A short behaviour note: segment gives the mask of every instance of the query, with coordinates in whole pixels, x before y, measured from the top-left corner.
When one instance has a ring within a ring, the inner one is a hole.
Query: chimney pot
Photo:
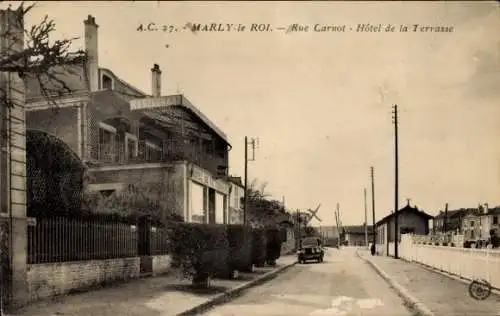
[[[85,21],[84,19],[84,24],[88,25],[92,25],[93,26],[98,27],[98,26],[95,21],[95,17],[91,16],[93,15],[88,15],[87,19]]]
[[[152,69],[151,70],[152,72],[156,72],[161,73],[160,66],[158,64],[154,64]]]
[[[156,62],[151,70],[152,76],[152,93],[153,97],[160,97],[161,95],[161,72],[160,67]]]

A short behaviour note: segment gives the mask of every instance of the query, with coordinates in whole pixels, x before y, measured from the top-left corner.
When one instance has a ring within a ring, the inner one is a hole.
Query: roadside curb
[[[417,299],[411,295],[409,291],[391,278],[388,274],[377,265],[371,260],[361,255],[356,250],[356,255],[363,260],[369,264],[388,284],[396,290],[396,292],[408,302],[410,303],[411,307],[417,311],[419,315],[426,316],[436,316],[431,310]]]
[[[228,290],[203,303],[202,303],[183,312],[175,315],[176,316],[189,316],[196,315],[201,312],[213,307],[227,302],[239,295],[246,290],[253,287],[261,284],[267,281],[272,279],[289,268],[294,266],[298,263],[296,261],[266,273],[260,277],[236,287]]]

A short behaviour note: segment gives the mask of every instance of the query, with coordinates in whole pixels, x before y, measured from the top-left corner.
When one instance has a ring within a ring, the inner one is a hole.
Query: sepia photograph
[[[500,315],[500,3],[496,1],[0,1],[0,315],[19,316],[237,316],[489,316]]]

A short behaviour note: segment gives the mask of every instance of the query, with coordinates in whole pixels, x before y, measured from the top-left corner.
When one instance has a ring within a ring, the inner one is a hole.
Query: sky
[[[397,103],[399,111],[399,207],[404,207],[407,198],[420,209],[434,215],[449,202],[449,209],[475,207],[480,203],[500,205],[500,68],[500,10],[497,2],[259,2],[40,2],[26,18],[26,25],[38,24],[46,14],[57,22],[53,38],[76,37],[74,49],[83,48],[83,20],[91,13],[99,26],[99,64],[143,91],[151,93],[151,67],[156,62],[162,69],[162,93],[166,95],[181,92],[227,134],[232,147],[230,154],[230,174],[244,176],[244,136],[260,139],[254,161],[249,162],[249,179],[268,184],[265,190],[278,200],[285,196],[286,206],[293,210],[321,207],[317,214],[323,222],[313,221],[313,225],[334,225],[334,211],[338,202],[343,225],[363,224],[364,218],[363,189],[367,188],[368,218],[371,224],[371,191],[370,166],[374,166],[375,210],[377,220],[394,210],[395,177],[393,107]],[[231,23],[248,26],[244,32],[192,32],[182,28],[188,23]],[[315,24],[346,26],[346,32],[286,32],[275,29],[296,23],[311,26]],[[453,32],[398,32],[401,24],[428,26],[453,26]],[[137,32],[138,25],[151,22],[176,26],[181,32]],[[396,32],[355,32],[358,24],[394,25]],[[270,24],[273,32],[248,32],[252,23]]]

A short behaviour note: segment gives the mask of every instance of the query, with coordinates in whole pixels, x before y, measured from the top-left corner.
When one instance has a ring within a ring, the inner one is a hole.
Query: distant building
[[[244,186],[242,183],[241,177],[234,177],[232,176],[228,178],[230,183],[229,198],[229,211],[228,209],[229,224],[243,224],[244,220]]]
[[[429,232],[429,221],[434,217],[420,210],[416,207],[411,207],[409,203],[403,208],[398,211],[398,241],[401,242],[401,234],[412,233],[419,235],[427,235]],[[376,236],[377,252],[392,256],[394,252],[395,231],[395,214],[391,213],[377,222],[375,226],[376,228]]]
[[[490,237],[490,231],[493,230],[498,231],[500,227],[499,225],[500,217],[500,206],[495,207],[490,209],[487,204],[483,205],[479,205],[478,208],[471,211],[463,218],[461,230],[463,231],[465,241],[477,241],[482,240],[487,241]]]
[[[349,246],[366,246],[365,237],[365,225],[359,225],[357,226],[344,226],[345,237],[344,242]],[[373,243],[373,226],[370,225],[367,227],[368,243]]]
[[[462,223],[465,217],[469,214],[476,212],[476,209],[460,209],[458,210],[451,210],[446,212],[440,211],[438,215],[433,219],[433,231],[437,233],[440,232],[446,232],[463,233],[463,227]]]
[[[334,247],[338,245],[339,237],[339,232],[337,228],[337,226],[320,226],[316,228],[316,229],[320,237],[322,238],[325,245]]]

